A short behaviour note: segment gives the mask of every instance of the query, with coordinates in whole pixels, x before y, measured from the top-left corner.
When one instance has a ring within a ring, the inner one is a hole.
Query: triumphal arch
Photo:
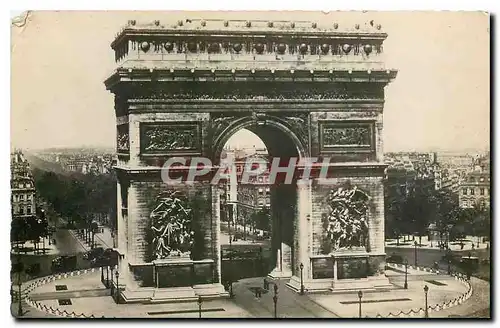
[[[291,157],[327,159],[328,163],[312,167],[310,179],[271,185],[272,219],[272,245],[276,266],[269,274],[273,278],[289,279],[288,286],[298,292],[303,284],[306,291],[387,288],[388,282],[385,274],[383,174],[384,170],[382,145],[384,88],[398,73],[384,66],[383,43],[387,36],[374,21],[344,26],[334,22],[322,26],[314,22],[187,19],[173,23],[154,21],[144,24],[131,20],[117,35],[111,46],[114,51],[117,68],[104,83],[115,99],[118,162],[116,169],[118,180],[118,250],[122,256],[119,267],[122,300],[148,302],[194,298],[198,295],[214,297],[228,295],[221,283],[220,189],[207,178],[188,183],[169,185],[162,180],[162,165],[171,157],[187,158],[187,164],[178,166],[169,173],[183,176],[189,168],[189,159],[202,156],[212,161],[211,171],[217,170],[223,145],[237,131],[245,127],[257,134],[265,143],[270,155],[285,161]],[[316,173],[326,165],[329,179],[326,183]],[[295,171],[300,172],[307,164],[297,164]]]

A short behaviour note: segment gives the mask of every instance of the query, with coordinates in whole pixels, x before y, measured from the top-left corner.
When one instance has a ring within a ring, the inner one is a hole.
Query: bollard
[[[202,303],[202,299],[200,295],[198,297],[199,314],[199,316],[200,320],[201,319]]]

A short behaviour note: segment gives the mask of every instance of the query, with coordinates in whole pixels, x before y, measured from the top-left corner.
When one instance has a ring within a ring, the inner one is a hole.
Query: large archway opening
[[[287,276],[295,274],[296,269],[294,263],[297,247],[296,243],[297,191],[297,186],[294,180],[287,184],[281,179],[274,181],[270,171],[273,161],[279,162],[279,167],[284,168],[288,166],[291,158],[293,163],[303,157],[303,152],[293,133],[277,122],[266,124],[254,124],[242,123],[226,132],[219,145],[220,150],[216,148],[216,161],[221,165],[224,161],[232,163],[228,178],[221,187],[221,220],[222,280],[230,275],[235,280],[252,276],[265,276],[274,272]],[[256,158],[267,161],[268,170],[246,181],[242,179],[246,163]]]

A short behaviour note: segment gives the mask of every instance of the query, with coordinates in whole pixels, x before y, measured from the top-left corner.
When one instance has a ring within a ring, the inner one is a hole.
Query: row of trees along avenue
[[[458,239],[466,235],[471,235],[483,237],[490,237],[490,210],[489,206],[478,203],[472,208],[460,208],[457,195],[446,189],[437,190],[416,186],[414,189],[397,197],[386,197],[385,207],[386,219],[386,238],[398,238],[398,244],[400,236],[414,235],[421,237],[428,234],[429,225],[434,224],[436,229],[439,233],[441,241],[444,242],[449,234],[449,242]]]
[[[113,173],[103,174],[82,174],[78,173],[64,174],[41,170],[35,168],[33,171],[36,191],[39,197],[46,201],[53,210],[67,221],[69,228],[85,229],[90,228],[92,222],[99,218],[107,218],[108,216],[112,219],[107,223],[113,227],[116,216],[116,179]]]

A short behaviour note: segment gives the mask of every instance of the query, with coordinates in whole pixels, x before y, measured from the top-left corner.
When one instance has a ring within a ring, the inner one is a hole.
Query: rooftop
[[[386,33],[382,31],[382,25],[373,20],[363,21],[340,22],[332,21],[327,23],[323,22],[305,21],[269,20],[254,20],[234,19],[230,20],[220,19],[187,18],[178,20],[158,20],[143,22],[139,22],[135,20],[129,20],[127,23],[116,36],[116,40],[112,44],[113,49],[115,44],[126,31],[129,32],[139,31],[143,32],[147,31],[152,33],[173,32],[180,34],[190,33],[205,34],[211,34],[216,33],[220,35],[225,35],[234,33],[239,34],[291,34],[304,33],[313,36],[325,36],[333,34],[342,35],[354,34],[358,36],[366,35],[383,39],[387,37]]]

